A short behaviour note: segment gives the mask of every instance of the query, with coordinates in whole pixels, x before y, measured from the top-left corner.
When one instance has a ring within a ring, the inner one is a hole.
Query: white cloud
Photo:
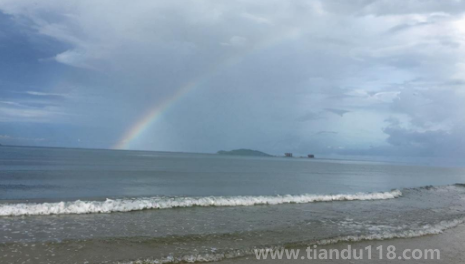
[[[12,142],[29,141],[36,141],[36,142],[40,141],[44,141],[47,139],[43,138],[39,138],[21,137],[16,137],[8,135],[1,135],[0,133],[0,140],[6,140],[8,142]],[[4,143],[3,141],[2,143]]]
[[[64,64],[76,67],[83,68],[93,69],[93,67],[86,63],[88,59],[85,54],[75,50],[70,50],[66,51],[56,55],[55,58],[56,61]]]
[[[40,96],[54,96],[63,97],[67,97],[70,96],[66,94],[54,93],[43,92],[35,91],[25,91],[24,93],[29,95]]]
[[[397,98],[400,93],[399,91],[389,91],[387,92],[377,92],[372,95],[371,96],[377,100],[384,102],[391,102],[395,99]]]
[[[262,24],[267,24],[271,25],[272,23],[269,19],[259,16],[244,12],[243,14],[242,12],[242,16],[255,22]]]
[[[24,109],[2,108],[0,106],[0,122],[24,122],[41,123],[45,123],[58,122],[59,118],[65,116],[66,114],[62,112],[56,111],[52,109]]]
[[[24,107],[26,106],[19,103],[10,101],[0,101],[0,104],[3,104],[13,106],[20,107]]]
[[[225,46],[242,47],[246,45],[247,45],[247,38],[239,36],[234,36],[228,41],[230,42],[226,42],[220,43]]]

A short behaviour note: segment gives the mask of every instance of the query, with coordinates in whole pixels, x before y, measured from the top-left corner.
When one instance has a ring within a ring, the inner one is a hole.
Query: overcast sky
[[[128,146],[133,149],[203,152],[215,152],[221,149],[250,148],[276,154],[285,152],[352,155],[465,157],[465,0],[354,0],[294,1],[274,0],[232,1],[226,0],[195,1],[167,0],[102,1],[24,0],[0,0],[0,144],[104,148],[111,148],[151,109],[168,101],[169,107]],[[190,82],[197,84],[183,95],[171,100],[181,87]]]

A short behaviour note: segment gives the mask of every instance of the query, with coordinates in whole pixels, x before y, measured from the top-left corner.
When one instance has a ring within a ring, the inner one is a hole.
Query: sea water
[[[316,243],[329,243],[346,240],[385,239],[396,237],[412,237],[437,233],[463,222],[465,218],[465,188],[461,185],[465,180],[465,170],[461,168],[447,168],[380,162],[264,157],[241,157],[199,154],[156,152],[16,147],[0,147],[0,249],[1,263],[106,263],[146,261],[150,263],[189,261],[210,261],[247,255],[257,248],[268,248]]]

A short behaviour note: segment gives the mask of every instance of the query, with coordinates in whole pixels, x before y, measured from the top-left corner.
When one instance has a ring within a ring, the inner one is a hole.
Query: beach
[[[460,225],[454,228],[449,229],[438,235],[431,235],[414,238],[404,239],[395,239],[379,241],[367,241],[346,243],[346,242],[323,246],[319,246],[318,249],[336,249],[341,250],[345,249],[350,245],[352,249],[360,250],[370,246],[374,248],[381,246],[385,248],[391,245],[395,246],[398,253],[408,250],[421,249],[419,250],[440,249],[440,259],[421,259],[417,260],[413,259],[408,260],[408,263],[445,263],[456,264],[465,262],[465,254],[464,250],[465,238],[465,225]],[[378,250],[373,250],[372,259],[348,260],[339,259],[325,260],[310,260],[306,259],[280,260],[258,260],[254,257],[246,257],[221,261],[221,263],[228,264],[276,263],[363,263],[406,263],[407,260],[403,259],[399,260],[398,258],[390,259],[386,259],[386,255],[381,260]],[[303,246],[300,250],[305,251]]]
[[[39,244],[32,246],[14,249],[6,253],[4,246],[0,247],[2,253],[2,257],[0,263],[46,263],[42,260],[48,259],[48,263],[145,263],[163,263],[152,259],[155,245],[150,243],[140,243],[136,241],[128,245],[116,240],[111,243],[103,241],[79,245],[70,246],[65,243],[62,244],[53,251],[48,251],[49,248]],[[464,263],[465,259],[465,254],[463,247],[465,240],[465,225],[462,224],[457,227],[445,230],[441,234],[420,236],[413,238],[401,239],[375,240],[356,242],[342,242],[333,244],[318,246],[318,250],[322,249],[329,250],[334,249],[342,251],[350,245],[353,250],[362,250],[369,246],[374,249],[380,246],[386,248],[391,245],[395,246],[398,254],[406,249],[413,250],[417,249],[424,250],[436,249],[440,250],[440,259],[412,259],[407,261],[410,263],[448,263],[452,264]],[[366,258],[357,260],[332,259],[328,260],[290,259],[274,260],[270,258],[258,260],[254,255],[225,259],[221,259],[221,261],[214,261],[211,263],[232,264],[281,263],[405,263],[406,260],[392,259],[380,258],[378,250],[373,250],[371,259]],[[291,249],[299,249],[303,252],[307,247],[295,247]],[[141,260],[137,262],[123,261],[129,259],[138,259]],[[121,262],[114,260],[120,258]]]
[[[248,262],[254,261],[255,250],[278,249],[304,249],[309,245],[323,248],[363,247],[373,244],[373,262],[376,246],[394,244],[399,250],[403,247],[441,249],[441,260],[460,261],[461,236],[465,219],[465,204],[464,169],[380,162],[266,157],[244,157],[183,153],[42,148],[3,147],[0,151],[0,229],[0,263],[62,264],[67,263],[123,263]]]

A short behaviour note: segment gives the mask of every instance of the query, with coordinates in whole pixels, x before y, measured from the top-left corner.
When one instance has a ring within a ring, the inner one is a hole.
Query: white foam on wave
[[[424,236],[429,235],[435,235],[440,234],[444,231],[448,229],[453,228],[461,224],[465,223],[465,218],[462,218],[449,221],[442,221],[435,225],[426,225],[418,229],[407,230],[394,232],[384,232],[373,234],[366,235],[348,236],[334,238],[322,240],[318,241],[317,245],[322,245],[333,244],[341,242],[357,242],[361,241],[384,240],[398,238],[412,238]]]
[[[447,229],[453,228],[461,224],[465,223],[465,218],[448,221],[443,221],[435,225],[424,225],[421,229],[396,232],[387,232],[376,234],[367,235],[347,236],[321,240],[311,243],[300,243],[305,246],[320,245],[325,245],[334,244],[342,242],[354,242],[378,240],[385,240],[397,238],[412,238],[430,235],[442,234]],[[120,264],[151,264],[174,263],[213,262],[221,261],[221,260],[234,258],[254,255],[257,250],[259,251],[263,250],[268,251],[282,250],[286,247],[280,246],[273,246],[271,247],[254,248],[238,250],[230,250],[224,253],[216,253],[198,254],[179,256],[181,257],[169,256],[158,259],[148,259],[125,262],[117,262]]]
[[[266,196],[237,196],[225,197],[221,196],[203,197],[157,197],[145,198],[123,199],[108,199],[105,201],[80,201],[49,203],[29,203],[7,204],[0,204],[0,216],[50,215],[73,214],[107,213],[118,212],[126,212],[151,209],[163,209],[189,207],[199,206],[203,207],[212,206],[242,206],[265,205],[273,205],[295,203],[303,203],[360,200],[379,200],[396,198],[402,195],[401,191],[397,190],[393,190],[388,192],[329,195],[314,195],[306,194],[302,195]]]

